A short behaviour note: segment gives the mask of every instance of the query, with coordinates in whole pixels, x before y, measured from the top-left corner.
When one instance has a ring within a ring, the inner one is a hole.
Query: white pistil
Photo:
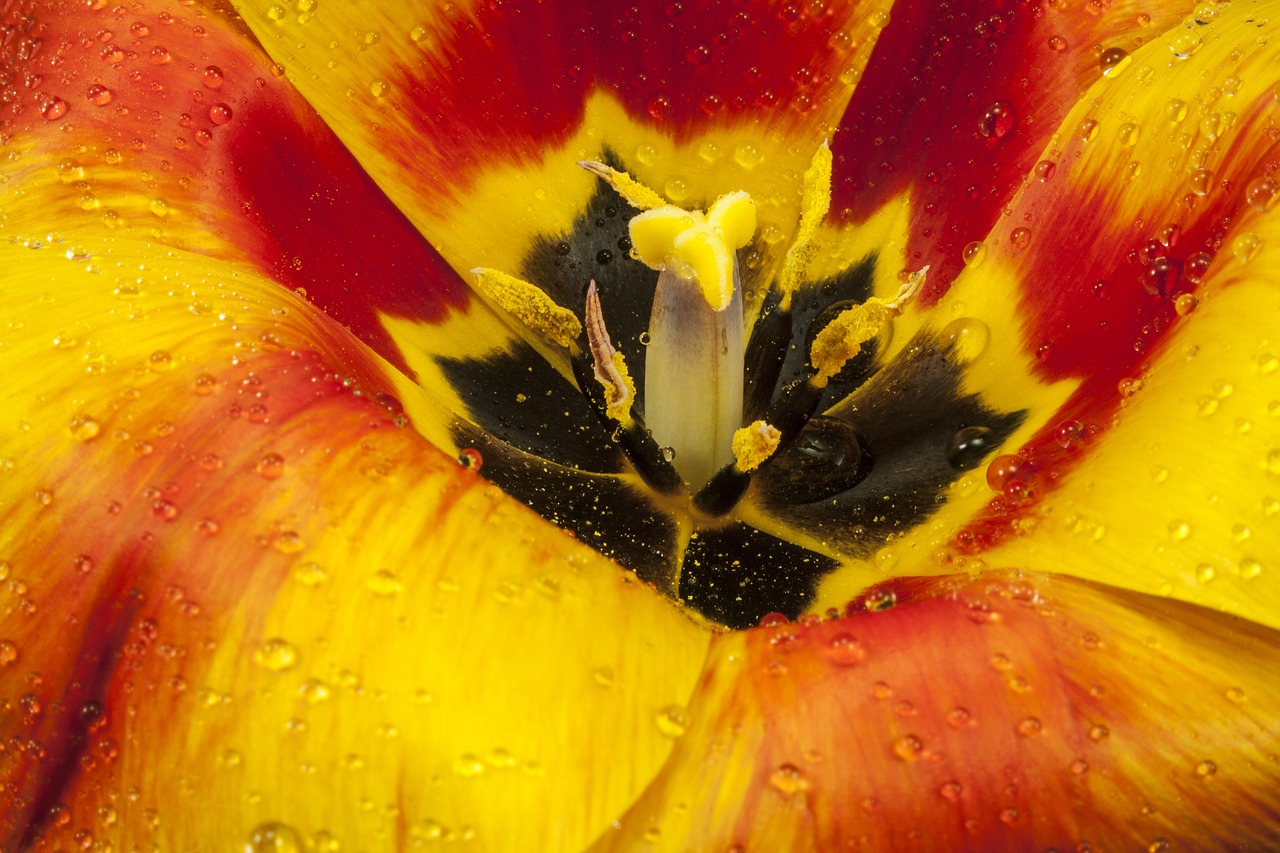
[[[645,421],[656,442],[674,451],[673,465],[694,491],[706,483],[717,470],[733,462],[732,439],[742,420],[744,355],[742,294],[735,262],[733,294],[724,310],[713,309],[697,285],[668,270],[660,273],[651,316],[645,366]]]

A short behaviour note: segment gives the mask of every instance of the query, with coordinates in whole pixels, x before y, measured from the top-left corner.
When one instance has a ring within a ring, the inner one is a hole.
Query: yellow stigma
[[[756,229],[756,209],[748,193],[740,191],[720,197],[705,214],[700,211],[689,211],[670,205],[653,208],[634,217],[630,223],[630,235],[635,256],[648,266],[656,270],[669,272],[699,285],[706,301],[715,311],[722,311],[729,305],[734,293],[736,251],[750,241]]]
[[[816,335],[810,351],[810,360],[817,373],[812,381],[821,386],[838,373],[848,361],[858,354],[863,343],[873,339],[899,314],[923,286],[929,268],[927,266],[911,275],[893,300],[888,301],[874,297],[841,313]]]
[[[747,426],[740,428],[733,434],[732,449],[737,469],[743,472],[753,471],[766,461],[776,450],[779,445],[781,437],[780,431],[763,420],[758,420]]]
[[[535,285],[499,271],[486,268],[476,268],[471,271],[481,292],[502,309],[516,318],[528,327],[563,347],[569,347],[582,332],[582,324],[571,311],[558,305],[545,293]]]

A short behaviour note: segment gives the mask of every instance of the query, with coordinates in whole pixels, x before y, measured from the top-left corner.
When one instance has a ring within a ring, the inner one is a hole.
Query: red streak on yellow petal
[[[1280,768],[1276,763],[1280,693],[1270,670],[1280,646],[1280,634],[1198,608],[1042,576],[1024,581],[996,577],[974,581],[940,580],[905,589],[897,607],[812,625],[782,624],[717,638],[676,752],[664,771],[600,849],[650,840],[663,849],[788,849],[940,850],[1142,849],[1165,842],[1197,849],[1236,844],[1269,847],[1280,841]]]

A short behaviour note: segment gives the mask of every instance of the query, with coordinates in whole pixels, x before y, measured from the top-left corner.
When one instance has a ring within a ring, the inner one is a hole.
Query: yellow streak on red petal
[[[930,593],[939,597],[811,626],[788,624],[716,637],[678,749],[645,795],[593,849],[628,849],[647,841],[655,849],[885,850],[1076,849],[1145,849],[1161,840],[1201,850],[1236,843],[1269,848],[1280,838],[1273,816],[1280,807],[1280,772],[1272,758],[1279,746],[1280,691],[1272,672],[1280,635],[1209,611],[1042,575],[1021,580],[992,576],[974,582],[941,580]]]
[[[438,834],[508,849],[518,844],[579,846],[596,836],[657,770],[672,744],[653,721],[656,709],[686,701],[708,638],[668,604],[400,426],[386,368],[338,325],[244,266],[124,241],[87,244],[92,261],[68,259],[61,247],[0,246],[6,277],[0,371],[7,378],[0,508],[0,558],[3,562],[0,693],[15,704],[0,723],[0,836],[6,849],[35,841],[69,849],[82,831],[121,850],[136,845],[242,847],[257,834],[276,832],[305,844],[407,846]],[[143,286],[122,300],[116,286],[142,276]]]

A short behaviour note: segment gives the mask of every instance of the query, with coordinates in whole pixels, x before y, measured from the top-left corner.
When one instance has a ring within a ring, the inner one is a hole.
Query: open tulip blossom
[[[354,0],[0,0],[0,850],[919,850],[1280,850],[1280,212],[1280,2],[1158,0],[475,0],[365,3]]]

